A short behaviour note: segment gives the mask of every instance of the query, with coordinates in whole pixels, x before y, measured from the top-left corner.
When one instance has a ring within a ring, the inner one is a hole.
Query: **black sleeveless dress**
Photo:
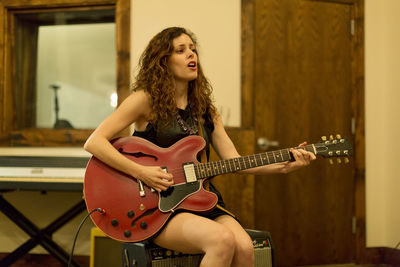
[[[175,117],[171,117],[169,123],[165,126],[159,124],[155,125],[148,123],[144,131],[134,131],[133,136],[141,137],[155,144],[160,147],[166,148],[169,147],[181,139],[189,135],[189,133],[183,130]],[[210,180],[209,185],[209,190],[218,196],[218,202],[215,208],[211,211],[199,214],[200,215],[212,219],[222,215],[229,215],[237,219],[232,213],[225,209],[225,205],[220,193]],[[214,125],[212,121],[208,116],[204,115],[203,118],[204,123],[200,124],[202,128],[203,137],[206,142],[207,161],[209,158],[211,139],[211,135],[214,129]],[[184,109],[178,109],[179,114],[186,125],[193,127],[196,123],[192,116],[192,114],[189,105]]]

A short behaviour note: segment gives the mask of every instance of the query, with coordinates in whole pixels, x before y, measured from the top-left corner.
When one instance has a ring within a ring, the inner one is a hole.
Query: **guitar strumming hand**
[[[340,137],[309,145],[305,144],[295,149],[290,148],[247,156],[205,163],[198,162],[197,156],[203,149],[205,145],[204,138],[197,136],[189,136],[182,139],[169,148],[161,148],[142,138],[130,136],[117,139],[112,141],[112,145],[122,154],[132,161],[144,166],[143,170],[153,171],[156,176],[164,172],[174,179],[168,182],[174,183],[164,191],[158,192],[140,180],[110,167],[93,156],[89,162],[86,171],[84,183],[84,191],[85,199],[88,210],[100,208],[106,211],[102,214],[94,213],[90,216],[94,223],[107,235],[116,240],[127,242],[139,242],[152,237],[159,232],[166,223],[173,212],[183,210],[200,213],[212,210],[218,201],[217,196],[203,188],[203,183],[206,179],[218,175],[240,171],[274,163],[295,164],[295,162],[286,163],[294,160],[302,150],[326,157],[346,157],[352,155],[352,146],[347,140]],[[166,187],[165,183],[159,183]]]
[[[143,182],[148,186],[159,192],[167,190],[169,186],[173,185],[174,183],[173,179],[173,175],[164,171],[160,166],[141,166],[137,176],[135,176],[135,177]]]

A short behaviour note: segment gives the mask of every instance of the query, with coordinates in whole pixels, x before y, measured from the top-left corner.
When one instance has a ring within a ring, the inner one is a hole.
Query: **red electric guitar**
[[[197,156],[205,146],[204,138],[197,136],[187,136],[168,148],[161,148],[142,138],[130,136],[116,139],[112,141],[113,146],[122,154],[134,162],[148,166],[159,166],[174,176],[174,185],[167,190],[159,193],[133,177],[109,167],[93,156],[87,165],[84,183],[84,195],[88,211],[98,208],[102,209],[104,213],[91,213],[91,219],[105,234],[114,239],[125,242],[138,242],[150,238],[160,231],[174,211],[185,210],[201,213],[213,209],[217,202],[217,196],[203,188],[203,184],[206,179],[214,176],[238,171],[264,165],[293,160],[289,149],[285,149],[236,158],[206,163],[198,163]],[[352,147],[349,141],[338,136],[329,140],[324,139],[316,144],[307,145],[300,148],[325,157],[346,157],[352,155]]]

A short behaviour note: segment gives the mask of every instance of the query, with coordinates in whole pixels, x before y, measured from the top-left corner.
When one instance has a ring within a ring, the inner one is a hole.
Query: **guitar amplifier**
[[[122,266],[125,267],[199,267],[203,254],[183,254],[183,253],[162,248],[154,244],[146,242],[140,242],[138,243],[124,243],[122,246]],[[255,267],[273,267],[273,245],[270,234],[267,232],[246,229],[253,241],[255,257]]]

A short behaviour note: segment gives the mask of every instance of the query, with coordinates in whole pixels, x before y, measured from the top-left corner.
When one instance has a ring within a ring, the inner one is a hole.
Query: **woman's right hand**
[[[169,186],[173,185],[173,183],[174,183],[172,174],[168,173],[165,172],[161,167],[153,166],[141,166],[138,171],[135,177],[135,178],[140,180],[146,184],[148,186],[154,189],[159,192],[167,190]]]

